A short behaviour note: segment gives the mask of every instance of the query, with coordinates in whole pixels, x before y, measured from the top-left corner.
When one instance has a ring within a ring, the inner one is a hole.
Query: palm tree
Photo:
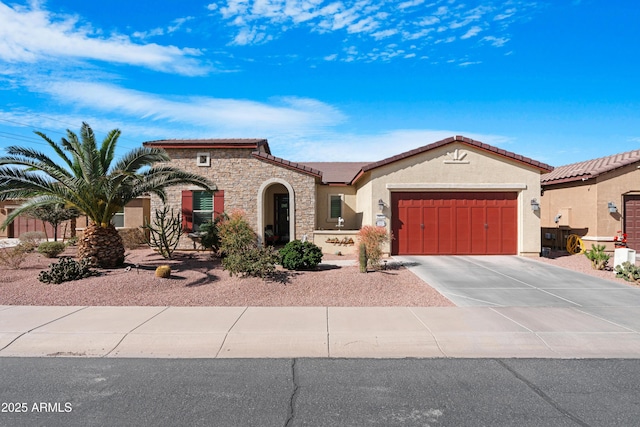
[[[0,201],[10,199],[28,199],[22,205],[14,210],[2,225],[4,229],[18,216],[35,208],[53,203],[62,203],[67,207],[74,207],[88,217],[90,222],[79,243],[78,258],[89,258],[93,263],[103,267],[112,267],[124,263],[124,246],[121,238],[111,221],[114,215],[133,199],[148,193],[156,194],[164,203],[166,197],[165,188],[183,184],[191,184],[213,192],[216,186],[203,177],[168,166],[152,167],[155,162],[168,162],[170,158],[163,149],[144,147],[134,149],[112,164],[117,141],[121,133],[117,128],[109,132],[98,148],[93,130],[87,123],[82,123],[80,138],[69,129],[59,145],[41,132],[34,132],[44,139],[60,158],[57,162],[41,152],[25,147],[10,146],[6,149],[8,156],[0,157]]]

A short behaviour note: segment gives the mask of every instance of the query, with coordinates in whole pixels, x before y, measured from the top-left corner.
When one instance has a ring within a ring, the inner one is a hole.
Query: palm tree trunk
[[[88,258],[92,264],[104,268],[110,268],[122,265],[124,262],[124,255],[125,251],[122,239],[115,227],[111,224],[106,227],[101,227],[91,222],[84,230],[82,239],[80,239],[77,254],[77,258]]]

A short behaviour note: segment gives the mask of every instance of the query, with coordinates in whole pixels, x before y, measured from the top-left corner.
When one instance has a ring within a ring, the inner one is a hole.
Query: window
[[[197,166],[204,167],[209,167],[211,162],[210,161],[210,153],[206,152],[201,152],[196,154],[196,160]]]
[[[193,231],[199,231],[199,226],[213,219],[213,197],[212,193],[204,191],[193,191]]]
[[[328,211],[329,213],[328,217],[328,221],[333,222],[337,222],[339,217],[343,216],[342,208],[343,202],[343,198],[344,198],[343,194],[333,194],[329,196],[329,204]]]
[[[199,231],[199,226],[205,222],[213,219],[213,217],[223,213],[225,204],[224,199],[224,190],[218,190],[213,193],[199,190],[182,190],[181,202],[182,225],[184,232],[188,232]]]
[[[112,224],[117,228],[123,228],[124,226],[124,207],[116,213],[112,219]]]

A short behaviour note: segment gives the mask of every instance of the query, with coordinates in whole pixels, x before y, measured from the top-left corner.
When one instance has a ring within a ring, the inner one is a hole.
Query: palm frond
[[[102,165],[102,168],[105,172],[109,170],[114,157],[115,150],[118,139],[122,132],[118,129],[113,129],[115,130],[110,131],[103,141],[100,150],[100,161]]]
[[[56,143],[43,133],[38,131],[33,132],[38,135],[45,140],[65,163],[71,168],[73,168],[73,163],[63,151],[64,146],[63,144],[63,148]]]

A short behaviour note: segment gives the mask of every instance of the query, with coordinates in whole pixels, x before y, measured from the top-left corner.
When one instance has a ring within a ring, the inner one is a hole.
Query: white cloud
[[[465,34],[460,37],[462,39],[467,39],[475,36],[479,34],[482,30],[479,26],[474,26],[468,30]]]
[[[424,0],[409,0],[411,1],[406,1],[401,3],[398,5],[398,9],[402,9],[401,10],[414,7],[420,5],[424,3]]]
[[[359,58],[368,60],[375,55],[375,50],[381,47],[374,43],[389,39],[399,42],[416,40],[420,42],[419,50],[431,52],[438,43],[451,43],[477,36],[480,32],[496,40],[487,46],[498,47],[509,40],[503,35],[514,21],[539,7],[537,3],[526,0],[512,0],[505,2],[490,0],[478,6],[471,6],[451,0],[435,0],[427,4],[424,0],[404,0],[400,2],[389,0],[222,0],[217,10],[232,32],[230,43],[243,45],[264,43],[282,36],[293,28],[305,29],[319,37],[337,33],[344,35],[348,44],[357,44],[361,51],[367,50],[371,55],[364,54]],[[432,37],[431,31],[443,33],[438,39]],[[348,56],[345,60],[355,60],[355,56]]]
[[[394,35],[398,33],[398,30],[394,29],[389,29],[387,30],[379,31],[375,33],[372,34],[372,37],[377,40],[380,40],[384,38],[387,38]]]
[[[501,47],[505,45],[509,40],[508,38],[504,37],[500,37],[500,38],[493,36],[486,36],[481,39],[484,41],[490,42],[493,46],[497,47]]]
[[[284,132],[294,132],[304,130],[311,133],[316,130],[328,126],[333,126],[343,121],[345,117],[340,111],[329,105],[313,99],[292,97],[276,98],[269,104],[247,100],[225,99],[195,96],[183,97],[167,97],[139,91],[122,88],[111,84],[65,80],[57,80],[42,84],[35,82],[30,82],[30,89],[39,93],[48,95],[59,103],[89,110],[98,110],[103,114],[115,114],[129,119],[144,118],[153,122],[167,122],[192,126],[202,129],[208,129],[211,134],[239,135],[256,134],[271,134],[277,131]]]
[[[189,75],[203,75],[210,71],[194,58],[202,54],[200,50],[153,44],[135,44],[125,35],[113,34],[108,37],[101,36],[100,32],[81,22],[78,16],[56,15],[39,8],[37,3],[32,4],[31,9],[17,6],[12,8],[0,2],[0,59],[10,63],[33,63],[47,61],[64,62],[65,58],[84,61],[90,60],[124,64],[143,67],[159,71]]]

